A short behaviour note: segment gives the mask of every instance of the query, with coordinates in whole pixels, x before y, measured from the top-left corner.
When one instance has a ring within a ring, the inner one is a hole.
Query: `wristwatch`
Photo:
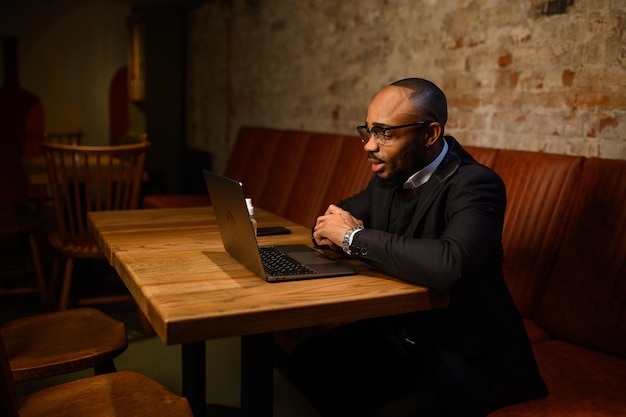
[[[343,245],[343,250],[346,254],[351,255],[352,255],[350,248],[350,245],[352,241],[353,235],[357,232],[364,229],[364,227],[362,226],[359,226],[348,229],[344,235],[342,243]]]

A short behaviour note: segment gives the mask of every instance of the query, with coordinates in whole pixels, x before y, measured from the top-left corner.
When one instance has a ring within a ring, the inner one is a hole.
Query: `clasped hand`
[[[353,217],[351,213],[335,205],[330,204],[324,215],[317,218],[313,233],[313,237],[318,245],[327,245],[331,248],[337,250],[342,248],[344,235],[350,229],[359,226],[363,226],[363,222]]]

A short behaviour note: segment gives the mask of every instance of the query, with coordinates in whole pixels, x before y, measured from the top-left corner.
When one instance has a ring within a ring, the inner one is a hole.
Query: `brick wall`
[[[353,133],[356,125],[363,122],[369,101],[382,86],[403,77],[418,76],[435,81],[448,96],[450,111],[447,132],[466,144],[626,159],[626,3],[622,0],[217,0],[196,8],[189,16],[188,145],[213,153],[216,169],[223,169],[237,131],[242,124],[346,133]]]

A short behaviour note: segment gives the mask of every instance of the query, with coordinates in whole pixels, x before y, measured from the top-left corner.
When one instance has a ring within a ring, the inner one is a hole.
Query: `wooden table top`
[[[115,268],[161,339],[166,344],[190,343],[217,338],[247,335],[424,310],[445,306],[448,297],[429,293],[427,289],[399,281],[374,270],[362,262],[346,259],[360,274],[354,276],[273,283],[267,283],[244,267],[224,251],[212,207],[152,209],[88,213],[91,228],[107,259]],[[260,227],[282,225],[291,229],[292,234],[259,237],[259,245],[304,243],[311,246],[310,230],[257,208],[255,215]]]

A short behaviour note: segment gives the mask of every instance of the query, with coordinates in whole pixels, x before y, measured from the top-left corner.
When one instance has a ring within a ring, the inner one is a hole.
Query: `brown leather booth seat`
[[[540,369],[551,392],[547,397],[508,407],[492,413],[491,417],[536,416],[626,416],[626,161],[490,148],[465,147],[477,160],[498,172],[506,183],[508,203],[503,236],[506,281],[524,318]],[[372,174],[357,136],[249,127],[241,129],[225,174],[244,183],[245,192],[252,197],[256,206],[269,210],[305,226],[311,226],[328,205],[364,188]],[[206,195],[192,196],[149,196],[144,199],[144,207],[174,207],[211,204]]]
[[[516,301],[524,300],[529,304],[525,314],[534,342],[533,347],[542,374],[550,390],[548,397],[509,407],[492,413],[492,417],[525,416],[610,416],[626,415],[626,293],[626,161],[591,158],[580,160],[580,168],[574,166],[572,185],[567,176],[562,177],[564,184],[547,193],[551,199],[546,208],[560,211],[560,218],[546,219],[536,224],[530,222],[511,224],[507,233],[517,233],[522,237],[530,232],[542,237],[538,242],[552,256],[541,259],[540,265],[518,263],[515,274],[509,269],[508,281]],[[536,199],[520,200],[518,204],[538,207],[546,204],[541,193]],[[559,177],[559,173],[547,170],[535,183],[539,187],[542,179]],[[507,261],[515,262],[516,251],[508,248]],[[537,164],[546,156],[537,154]]]

